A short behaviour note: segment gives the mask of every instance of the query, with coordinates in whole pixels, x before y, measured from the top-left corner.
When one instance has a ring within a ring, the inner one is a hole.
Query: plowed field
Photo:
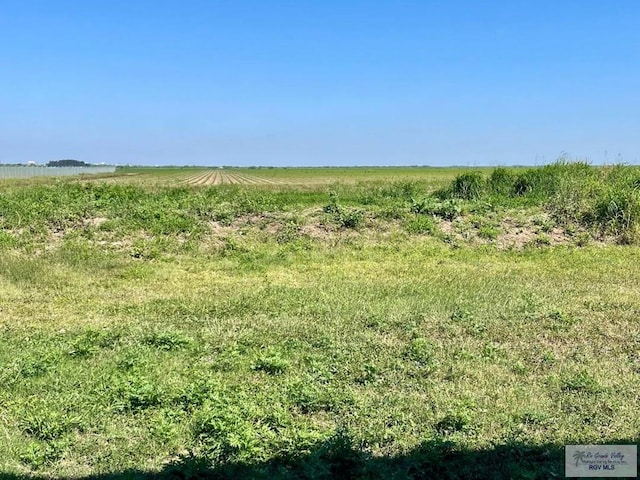
[[[182,179],[180,183],[195,186],[203,186],[225,184],[275,184],[280,182],[263,178],[258,176],[241,173],[218,170],[208,170],[210,171],[199,172]]]

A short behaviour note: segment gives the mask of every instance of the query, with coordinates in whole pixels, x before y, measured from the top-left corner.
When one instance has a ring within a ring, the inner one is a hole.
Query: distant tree
[[[51,161],[47,163],[47,167],[69,167],[67,166],[75,167],[79,167],[90,166],[90,164],[81,161],[70,159],[63,159],[65,160]]]

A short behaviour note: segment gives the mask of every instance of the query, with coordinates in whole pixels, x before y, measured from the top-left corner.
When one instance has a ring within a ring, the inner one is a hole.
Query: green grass
[[[8,478],[112,477],[223,478],[376,478],[547,478],[564,475],[563,445],[582,443],[637,443],[640,421],[637,413],[640,334],[640,273],[636,265],[639,247],[601,238],[582,223],[558,237],[564,221],[548,212],[555,193],[518,196],[481,192],[473,199],[440,197],[461,171],[387,181],[351,169],[349,180],[310,180],[308,185],[185,187],[148,181],[59,181],[3,184],[0,200],[0,471]],[[611,186],[600,175],[628,178],[632,172],[592,173],[606,193]],[[504,237],[520,230],[526,241],[508,246]],[[487,172],[481,183],[498,176]],[[590,243],[575,240],[588,233]]]

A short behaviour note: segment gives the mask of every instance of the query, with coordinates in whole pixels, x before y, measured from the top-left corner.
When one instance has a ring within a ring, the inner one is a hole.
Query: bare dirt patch
[[[85,226],[89,226],[98,227],[108,221],[109,219],[105,217],[92,217],[94,218],[90,218],[84,219],[83,223]]]
[[[442,220],[437,227],[447,240],[476,245],[489,244],[494,245],[499,249],[520,249],[531,246],[535,247],[577,244],[578,245],[590,236],[587,231],[570,231],[556,224],[546,215],[530,216],[519,217],[505,216],[495,223],[492,229],[496,232],[493,236],[485,234],[467,218],[461,217],[454,220]]]

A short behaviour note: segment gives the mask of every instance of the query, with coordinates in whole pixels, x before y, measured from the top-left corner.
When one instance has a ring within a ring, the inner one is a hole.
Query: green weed
[[[478,198],[485,192],[485,181],[482,174],[478,172],[472,172],[458,175],[451,184],[451,193],[453,196],[467,200],[473,200]]]

